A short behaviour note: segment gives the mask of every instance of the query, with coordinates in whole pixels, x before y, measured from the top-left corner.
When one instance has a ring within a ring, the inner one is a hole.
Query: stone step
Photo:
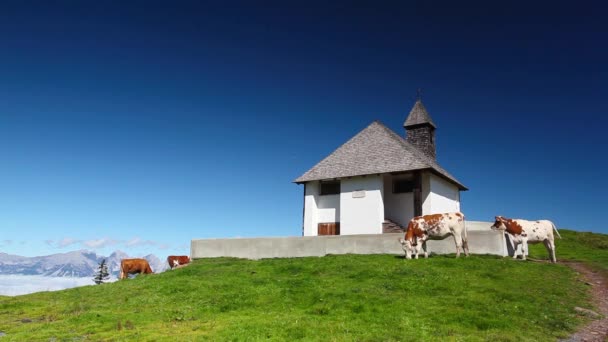
[[[385,219],[383,223],[383,233],[401,233],[406,232],[404,228],[398,224],[394,222],[389,219]]]

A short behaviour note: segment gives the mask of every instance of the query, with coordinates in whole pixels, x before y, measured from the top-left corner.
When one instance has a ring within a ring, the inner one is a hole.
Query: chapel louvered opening
[[[318,226],[318,234],[319,236],[324,235],[340,235],[340,224],[339,222],[335,222],[333,223],[319,223]]]

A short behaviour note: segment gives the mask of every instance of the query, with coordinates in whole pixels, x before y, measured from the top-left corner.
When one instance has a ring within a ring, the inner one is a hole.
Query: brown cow
[[[465,218],[463,213],[457,212],[452,213],[434,214],[415,217],[410,221],[404,238],[399,239],[407,259],[411,259],[411,254],[414,253],[416,260],[421,249],[424,253],[425,258],[429,256],[426,250],[426,242],[429,238],[436,239],[442,239],[451,234],[455,240],[456,252],[456,257],[460,257],[460,249],[462,249],[467,257],[469,255],[467,234],[466,227],[464,222]]]
[[[167,261],[171,269],[189,264],[191,259],[187,256],[177,256],[171,255],[167,257]]]
[[[141,274],[139,273],[148,274],[152,274],[153,272],[147,260],[140,258],[133,259],[122,259],[121,262],[120,275],[120,279],[126,279],[129,274]]]

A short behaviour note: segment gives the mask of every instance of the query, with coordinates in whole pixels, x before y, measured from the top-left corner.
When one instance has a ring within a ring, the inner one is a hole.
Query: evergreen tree
[[[94,277],[93,280],[98,285],[103,283],[108,280],[110,276],[108,270],[106,259],[103,259],[99,265]]]

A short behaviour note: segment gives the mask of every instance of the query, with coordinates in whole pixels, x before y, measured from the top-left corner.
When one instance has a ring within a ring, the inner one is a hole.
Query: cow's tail
[[[554,230],[557,234],[557,235],[561,240],[562,238],[553,222],[551,222],[551,224]]]
[[[122,279],[120,280],[124,279],[124,273],[123,264],[121,261],[120,268],[120,272],[119,279]]]

